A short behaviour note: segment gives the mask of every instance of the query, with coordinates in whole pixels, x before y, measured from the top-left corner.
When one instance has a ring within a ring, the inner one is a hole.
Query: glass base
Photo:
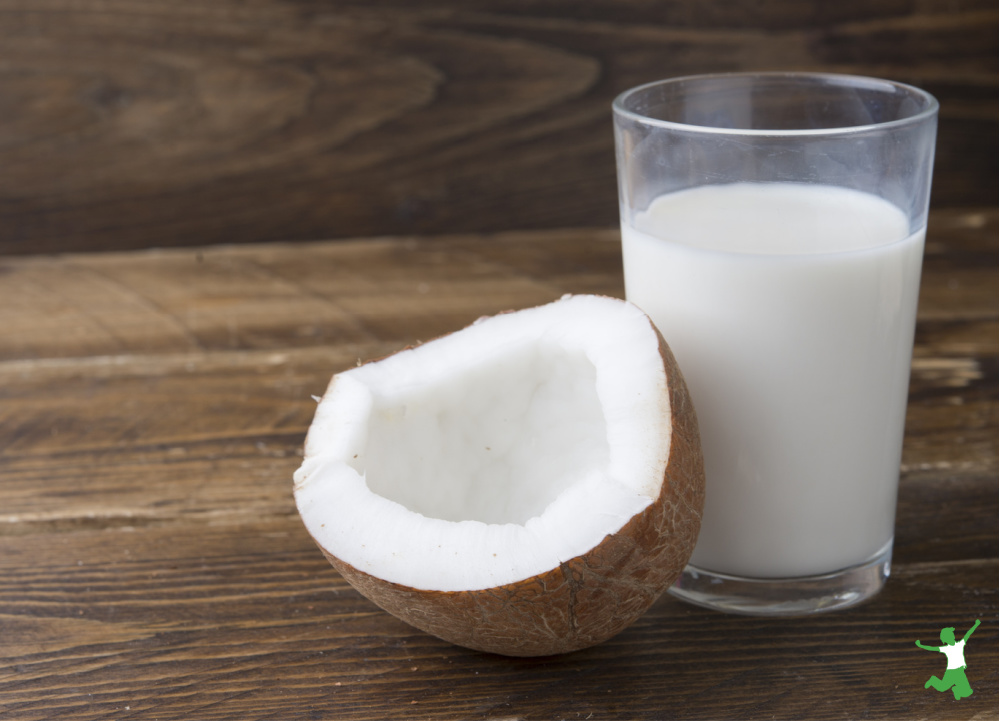
[[[877,555],[865,563],[828,574],[796,578],[756,579],[717,573],[688,565],[681,576],[669,590],[670,594],[681,600],[703,607],[728,613],[764,616],[797,616],[845,609],[870,599],[882,589],[890,573],[892,546],[891,540]]]

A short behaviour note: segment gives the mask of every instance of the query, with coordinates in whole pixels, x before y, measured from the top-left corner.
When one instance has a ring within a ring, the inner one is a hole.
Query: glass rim
[[[743,72],[696,74],[661,79],[636,86],[622,92],[611,102],[614,116],[624,117],[649,126],[691,133],[739,136],[763,136],[778,137],[801,136],[829,136],[861,133],[920,123],[936,115],[939,109],[939,103],[935,97],[921,88],[900,82],[867,76],[817,72],[768,71],[762,72]],[[856,86],[863,85],[877,89],[902,91],[923,101],[926,107],[910,116],[882,122],[824,128],[769,129],[763,128],[730,128],[707,125],[697,125],[659,119],[628,109],[625,104],[630,97],[657,87],[684,82],[727,79],[782,78],[831,82],[844,86]]]

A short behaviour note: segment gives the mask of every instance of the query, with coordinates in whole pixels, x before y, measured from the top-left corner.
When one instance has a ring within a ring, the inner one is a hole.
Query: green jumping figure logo
[[[978,618],[974,624],[966,633],[962,640],[956,642],[954,627],[948,627],[941,630],[940,635],[941,640],[945,645],[939,647],[926,645],[917,640],[916,644],[919,648],[943,653],[947,659],[947,668],[942,678],[932,676],[925,684],[925,689],[931,687],[941,692],[951,689],[956,700],[970,696],[974,693],[965,674],[966,665],[964,655],[964,647],[971,635],[980,624]]]

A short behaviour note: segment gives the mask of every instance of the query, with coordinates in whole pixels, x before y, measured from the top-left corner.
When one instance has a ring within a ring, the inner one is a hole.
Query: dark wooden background
[[[995,0],[594,0],[438,0],[433,2],[272,0],[0,0],[0,254],[341,238],[391,234],[430,234],[617,225],[617,206],[609,103],[618,92],[639,83],[676,74],[745,70],[818,70],[882,76],[923,86],[942,101],[934,206],[994,205],[997,197],[997,8]]]

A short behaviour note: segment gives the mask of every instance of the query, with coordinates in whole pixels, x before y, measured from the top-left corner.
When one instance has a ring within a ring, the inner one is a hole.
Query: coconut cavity
[[[671,405],[660,337],[641,310],[622,301],[592,296],[571,296],[548,305],[487,318],[457,332],[336,375],[320,403],[306,440],[304,462],[295,475],[295,499],[306,527],[327,554],[365,574],[410,588],[432,591],[487,589],[528,579],[592,550],[660,497],[671,446]]]
[[[489,524],[522,524],[539,515],[572,484],[592,472],[606,473],[610,458],[606,423],[596,389],[597,369],[583,351],[570,352],[553,343],[542,341],[510,345],[484,363],[460,369],[453,375],[423,387],[408,388],[398,393],[374,396],[364,453],[351,465],[364,476],[371,491],[425,517],[450,521],[478,521]]]

